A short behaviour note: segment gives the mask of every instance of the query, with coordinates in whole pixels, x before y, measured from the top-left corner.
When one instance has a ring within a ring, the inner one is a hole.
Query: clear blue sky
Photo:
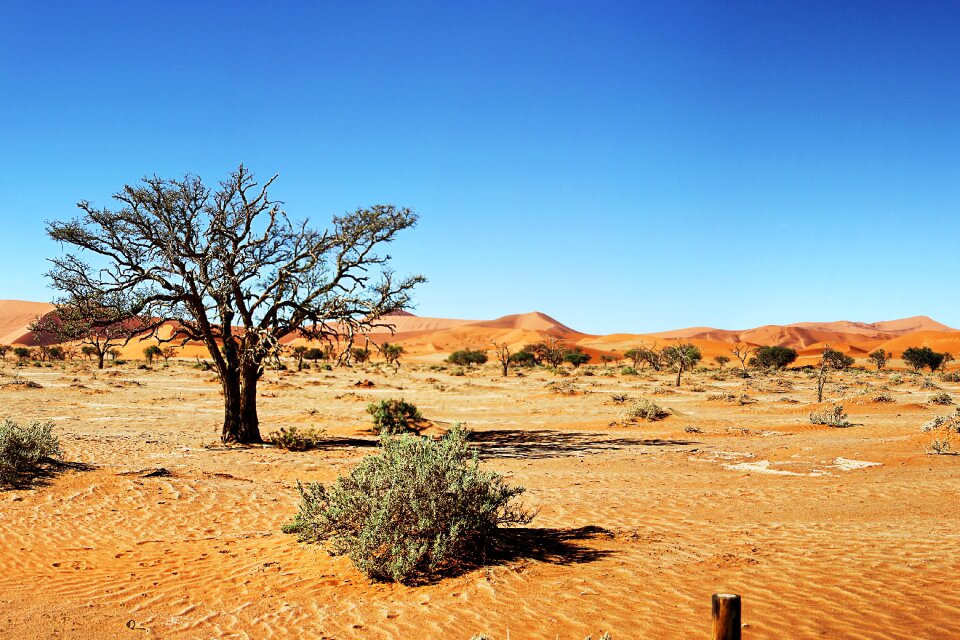
[[[537,308],[585,332],[649,331],[695,325],[735,328],[808,320],[879,320],[923,313],[960,327],[960,259],[960,4],[953,2],[502,2],[371,3],[359,2],[41,2],[5,1],[0,30],[0,268],[0,298],[48,300],[45,258],[61,250],[44,236],[43,220],[73,216],[80,198],[104,205],[118,188],[147,174],[178,176],[193,171],[213,183],[242,161],[262,175],[281,174],[274,191],[292,216],[325,224],[333,214],[380,201],[409,206],[422,214],[421,224],[391,248],[399,272],[421,272],[431,280],[416,294],[416,314],[483,319]]]

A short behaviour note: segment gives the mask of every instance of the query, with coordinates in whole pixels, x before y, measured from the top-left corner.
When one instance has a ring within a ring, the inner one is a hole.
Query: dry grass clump
[[[279,431],[270,433],[267,438],[270,443],[279,448],[294,451],[306,451],[319,447],[325,433],[325,429],[318,429],[312,428],[300,429],[294,426],[289,428],[281,428]]]
[[[953,405],[953,398],[949,393],[943,392],[932,395],[929,402],[933,404],[940,405]]]
[[[756,402],[756,400],[744,392],[734,393],[729,392],[725,393],[721,393],[711,394],[706,397],[707,401],[724,402],[741,405],[751,404]]]
[[[848,427],[852,424],[847,419],[847,415],[842,404],[836,404],[829,408],[822,411],[814,411],[809,414],[809,419],[812,424],[829,426],[834,427]]]
[[[625,410],[621,422],[635,422],[639,420],[656,421],[664,418],[668,416],[669,412],[659,405],[652,401],[647,399],[642,399],[635,402]]]

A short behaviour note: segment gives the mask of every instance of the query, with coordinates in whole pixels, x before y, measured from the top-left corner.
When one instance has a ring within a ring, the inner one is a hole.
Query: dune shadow
[[[38,465],[22,471],[5,483],[0,483],[0,490],[18,490],[34,488],[49,485],[54,478],[67,471],[90,471],[97,467],[89,463],[62,461],[48,458]]]
[[[597,433],[581,432],[569,432],[553,430],[489,430],[470,433],[470,441],[477,445],[481,458],[549,458],[596,453],[639,447],[684,446],[700,444],[696,441],[677,439],[612,437]]]

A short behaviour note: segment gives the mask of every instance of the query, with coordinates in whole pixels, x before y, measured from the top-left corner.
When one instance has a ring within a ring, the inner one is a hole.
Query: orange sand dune
[[[790,325],[769,325],[743,330],[732,330],[698,327],[644,334],[626,333],[591,335],[579,332],[543,313],[534,311],[487,320],[470,320],[416,316],[407,312],[392,314],[386,319],[394,328],[379,327],[372,332],[371,339],[379,344],[386,341],[402,344],[408,359],[436,360],[455,350],[466,348],[490,350],[494,342],[506,343],[514,350],[552,335],[584,349],[598,361],[601,354],[617,355],[638,345],[662,344],[679,338],[697,344],[706,359],[719,355],[728,355],[732,344],[765,345],[780,345],[797,349],[802,356],[816,356],[827,344],[860,359],[878,347],[900,354],[908,346],[930,346],[937,350],[960,354],[960,332],[925,316],[869,323],[847,321],[794,323]],[[0,302],[0,344],[35,344],[35,337],[26,327],[38,317],[52,309],[51,304],[8,300]],[[140,358],[148,342],[133,340],[121,350],[124,358]],[[181,357],[205,357],[206,351],[202,345],[189,345],[178,350]],[[294,334],[283,340],[290,345],[305,342]]]
[[[53,309],[53,304],[11,300],[0,300],[0,344],[33,344],[34,337],[32,332],[27,327],[41,316],[46,314]]]

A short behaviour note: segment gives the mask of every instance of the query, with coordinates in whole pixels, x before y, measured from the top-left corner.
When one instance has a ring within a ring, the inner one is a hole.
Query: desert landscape
[[[82,358],[33,364],[6,355],[0,385],[6,416],[18,422],[51,421],[63,447],[63,464],[25,486],[0,492],[0,636],[12,638],[287,638],[581,638],[609,633],[612,638],[708,637],[710,593],[733,592],[743,596],[743,637],[943,638],[960,634],[956,456],[929,454],[931,438],[921,426],[954,407],[932,402],[938,393],[960,398],[960,383],[945,373],[914,373],[894,358],[881,372],[863,358],[873,349],[931,345],[960,352],[960,333],[926,318],[869,324],[844,322],[734,331],[691,329],[655,335],[584,336],[546,315],[532,312],[485,322],[394,316],[397,334],[372,334],[405,347],[399,368],[372,361],[340,367],[313,362],[300,372],[289,353],[259,383],[263,434],[289,427],[323,429],[317,448],[294,452],[267,445],[223,446],[219,440],[224,405],[216,374],[199,366],[200,351],[147,365],[136,340],[102,370]],[[386,398],[402,398],[418,406],[427,424],[420,435],[435,438],[460,421],[469,429],[483,466],[526,488],[522,501],[537,513],[530,526],[515,528],[517,543],[508,555],[422,584],[407,585],[369,580],[345,558],[281,532],[297,510],[296,481],[330,483],[377,449],[367,404]],[[583,366],[512,368],[505,378],[495,362],[462,368],[444,361],[456,349],[488,350],[494,340],[518,348],[552,336],[587,350],[592,360]],[[672,371],[624,370],[626,347],[675,338],[696,342],[706,357],[676,388]],[[727,353],[734,343],[791,345],[801,356],[785,371],[752,368],[745,379],[736,360],[721,371],[711,357]],[[0,304],[0,325],[9,344],[37,342],[27,326],[42,305],[9,301]],[[826,344],[856,357],[854,366],[832,373],[819,404],[811,364]],[[840,403],[850,426],[812,425],[809,413]],[[632,416],[629,408],[642,399],[658,404],[667,415],[654,421]]]

